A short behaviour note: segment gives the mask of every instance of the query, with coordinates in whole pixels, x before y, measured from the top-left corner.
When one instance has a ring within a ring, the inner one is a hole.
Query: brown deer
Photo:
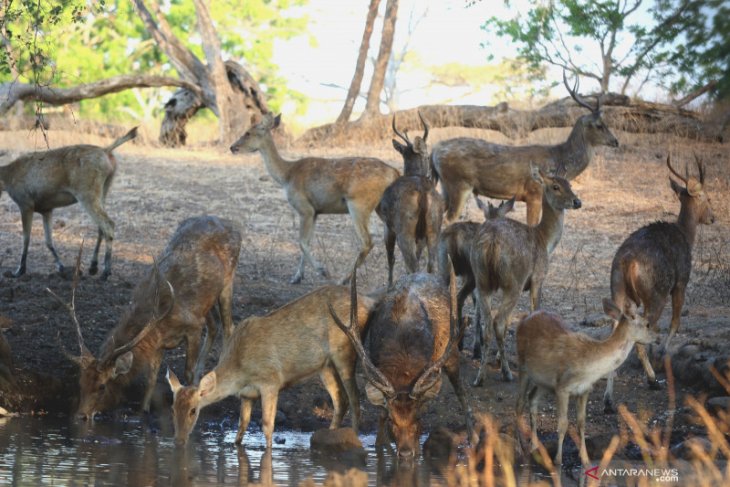
[[[464,221],[466,222],[456,222],[448,226],[440,235],[437,250],[440,271],[443,281],[448,284],[450,271],[449,260],[452,262],[455,275],[463,277],[464,281],[473,283],[474,279],[469,259],[472,241],[482,223]],[[473,358],[481,358],[483,339],[481,331],[479,309],[472,284],[471,291],[466,291],[466,287],[458,292],[457,303],[458,316],[461,322],[463,306],[468,294],[472,294],[475,310],[474,322],[477,330],[473,347]],[[515,198],[504,201],[496,208],[490,201],[486,206],[475,194],[474,198],[479,208],[483,212],[485,220],[501,218],[514,209]],[[458,348],[462,348],[463,336]]]
[[[668,297],[672,296],[672,315],[669,333],[661,348],[665,349],[678,330],[686,287],[690,278],[692,251],[698,224],[713,224],[714,220],[709,198],[704,190],[705,172],[701,160],[695,155],[700,180],[692,176],[681,177],[673,168],[668,155],[666,162],[669,171],[684,184],[679,184],[670,178],[670,186],[680,199],[680,213],[675,223],[661,221],[652,223],[633,232],[619,247],[612,262],[610,287],[612,298],[617,305],[622,308],[632,303],[643,308],[643,312],[652,330],[658,331],[658,321],[663,311]],[[645,348],[637,345],[637,352],[646,373],[650,387],[655,388],[659,387]],[[604,399],[605,407],[608,412],[613,411],[612,393],[614,377],[610,375]]]
[[[636,314],[636,309],[630,307],[624,311],[607,298],[603,302],[604,311],[618,322],[611,335],[603,341],[596,340],[584,334],[571,332],[557,314],[545,311],[537,311],[528,316],[519,324],[516,332],[519,378],[519,393],[516,412],[519,424],[527,402],[530,412],[531,446],[533,450],[537,448],[537,410],[540,397],[544,391],[554,392],[557,399],[558,429],[558,442],[555,464],[562,464],[562,445],[568,425],[567,413],[570,396],[577,396],[577,427],[580,438],[580,457],[584,466],[589,464],[585,441],[586,404],[593,384],[603,376],[619,367],[625,360],[635,344],[649,344],[653,339],[653,333],[646,328],[647,320]]]
[[[383,408],[376,443],[382,445],[386,443],[386,428],[395,441],[399,458],[414,457],[419,450],[420,412],[426,403],[437,396],[441,386],[441,369],[445,370],[466,415],[471,438],[472,414],[459,374],[459,353],[455,343],[459,338],[458,320],[456,314],[456,298],[455,277],[451,281],[449,293],[436,275],[418,273],[402,276],[393,288],[376,303],[365,326],[369,335],[369,350],[364,349],[359,332],[362,328],[360,318],[355,312],[358,308],[355,271],[353,270],[351,293],[350,322],[347,326],[340,319],[337,311],[330,306],[330,311],[336,322],[350,338],[360,359],[367,382],[366,393],[370,403]]]
[[[483,320],[482,332],[484,343],[488,344],[490,320],[496,337],[503,378],[507,381],[513,380],[508,363],[504,343],[509,318],[523,290],[530,290],[531,312],[539,307],[543,282],[548,270],[549,256],[557,245],[562,235],[565,210],[581,208],[581,202],[574,193],[568,181],[560,176],[547,176],[539,167],[532,165],[533,181],[543,187],[543,198],[542,217],[540,223],[533,227],[508,218],[488,220],[481,226],[473,239],[470,254],[470,262],[474,280],[466,279],[461,292],[467,295],[476,287],[478,295],[478,302]],[[503,291],[502,300],[493,321],[491,317],[490,295],[499,290]],[[483,352],[479,371],[473,385],[480,385],[486,372],[487,354]]]
[[[368,226],[370,216],[386,188],[399,177],[398,171],[376,158],[355,157],[332,159],[309,157],[293,161],[284,160],[279,154],[270,132],[280,125],[280,114],[274,118],[271,114],[266,114],[262,121],[252,127],[230,147],[231,153],[260,151],[267,170],[273,179],[284,188],[289,203],[298,214],[300,222],[299,243],[302,254],[297,271],[291,279],[291,283],[300,283],[304,275],[304,266],[307,261],[322,276],[327,277],[326,269],[311,255],[310,242],[313,234],[316,217],[321,214],[350,214],[360,243],[360,251],[355,261],[356,267],[364,261],[373,246]],[[343,280],[348,283],[350,275]]]
[[[334,412],[330,428],[339,428],[349,403],[352,413],[352,427],[357,431],[360,413],[359,399],[355,377],[356,354],[347,336],[335,325],[326,305],[334,306],[341,313],[349,310],[350,297],[347,288],[342,286],[326,286],[304,296],[262,317],[250,317],[239,324],[233,336],[224,349],[217,366],[202,378],[199,385],[183,387],[172,371],[168,370],[168,380],[174,394],[173,411],[176,443],[185,443],[197,420],[201,409],[232,395],[241,398],[241,414],[236,443],[240,443],[248,426],[254,400],[260,398],[262,403],[262,421],[267,447],[271,447],[279,391],[314,374],[319,374],[333,402]],[[357,312],[359,323],[364,323],[373,304],[372,299],[361,297]]]
[[[105,241],[104,269],[100,277],[105,281],[111,274],[112,243],[114,236],[114,223],[104,210],[106,196],[111,185],[117,168],[117,161],[112,152],[119,146],[136,137],[138,131],[136,127],[106,147],[87,145],[76,145],[27,154],[0,168],[0,195],[4,188],[20,209],[23,233],[23,248],[19,267],[11,275],[15,277],[25,274],[28,250],[34,213],[40,213],[43,220],[46,246],[52,254],[59,273],[64,273],[64,268],[52,240],[52,209],[79,203],[98,227],[98,235],[89,270],[92,275],[98,272],[98,258],[102,237]]]
[[[403,256],[407,270],[411,273],[418,272],[420,256],[425,246],[428,252],[427,272],[433,272],[436,260],[436,250],[443,217],[444,207],[443,200],[436,190],[429,176],[429,156],[427,142],[429,128],[419,111],[419,116],[424,127],[424,138],[416,136],[413,142],[397,129],[394,115],[392,124],[395,134],[403,139],[405,146],[393,138],[393,146],[404,158],[404,174],[387,187],[376,209],[378,215],[384,223],[384,236],[388,265],[388,285],[392,287],[395,256],[394,249],[396,242]]]
[[[442,189],[447,211],[446,220],[449,224],[459,218],[465,201],[470,192],[494,198],[507,199],[514,196],[517,200],[527,202],[527,225],[535,225],[539,222],[542,199],[541,187],[531,176],[530,164],[535,163],[545,172],[565,171],[565,179],[572,180],[584,171],[592,159],[594,147],[602,145],[617,147],[618,141],[603,121],[600,109],[600,97],[594,107],[590,105],[577,94],[577,83],[571,90],[564,75],[564,83],[572,98],[581,106],[589,109],[591,113],[578,118],[567,141],[557,145],[508,146],[495,144],[472,138],[455,138],[440,142],[433,149],[431,157],[433,167],[442,184]]]
[[[80,401],[77,416],[82,419],[92,419],[96,412],[113,408],[119,401],[124,388],[136,377],[143,374],[147,383],[141,409],[148,412],[164,351],[186,342],[186,379],[192,382],[196,368],[201,366],[212,346],[217,330],[211,311],[217,303],[223,325],[225,342],[233,333],[232,310],[233,281],[242,239],[242,233],[233,222],[212,216],[204,216],[183,220],[153,267],[136,287],[131,304],[117,326],[109,332],[97,359],[84,344],[79,323],[75,315],[73,300],[69,310],[76,327],[81,355],[72,358],[80,367]],[[200,355],[202,330],[204,326],[208,328],[203,351]]]

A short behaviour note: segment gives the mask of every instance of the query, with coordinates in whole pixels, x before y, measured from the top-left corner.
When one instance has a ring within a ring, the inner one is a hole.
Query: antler
[[[405,134],[399,131],[396,126],[396,116],[394,113],[392,121],[392,126],[393,130],[397,136],[401,137],[406,143],[409,146],[413,145],[412,144],[412,143],[405,132]]]
[[[598,99],[596,106],[594,107],[587,103],[584,99],[579,96],[577,92],[579,87],[579,79],[576,74],[576,81],[572,90],[568,84],[566,75],[566,71],[564,69],[563,74],[563,80],[566,87],[571,97],[575,100],[577,104],[589,110],[594,113],[598,112],[600,109],[600,96]]]
[[[419,109],[417,112],[422,124],[424,128],[423,142],[424,141],[426,143],[429,132],[429,126],[424,119]]]
[[[69,304],[65,302],[55,293],[50,288],[46,288],[46,291],[52,295],[56,300],[59,303],[68,310],[71,319],[75,326],[76,330],[80,353],[80,358],[89,357],[93,357],[93,355],[85,345],[82,334],[80,324],[75,313],[75,292],[79,281],[80,267],[84,241],[83,239],[76,260],[72,286],[71,303]],[[59,340],[58,341],[66,356],[76,362],[76,358],[73,354],[68,353]]]
[[[672,174],[680,180],[686,185],[687,185],[688,181],[688,177],[682,177],[672,166],[670,160],[670,155],[668,155],[667,158],[666,163],[668,168]]]
[[[450,277],[449,291],[450,295],[450,321],[449,340],[441,356],[428,367],[424,371],[415,383],[409,395],[412,399],[416,400],[432,387],[439,377],[441,369],[450,356],[453,343],[459,340],[460,330],[458,325],[456,284],[456,279],[453,265],[449,257]]]
[[[391,398],[395,396],[395,389],[387,378],[371,361],[365,351],[361,341],[357,315],[358,311],[356,281],[357,270],[355,266],[353,270],[351,287],[350,322],[349,326],[345,325],[338,316],[331,303],[328,303],[328,308],[331,315],[338,327],[348,336],[354,347],[363,367],[367,379],[370,383],[384,394],[387,398]]]

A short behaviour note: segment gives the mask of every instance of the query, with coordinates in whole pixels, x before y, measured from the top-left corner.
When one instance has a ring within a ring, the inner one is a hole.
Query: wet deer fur
[[[505,336],[510,316],[523,290],[530,290],[531,312],[539,307],[543,282],[548,270],[549,256],[557,245],[562,235],[565,210],[581,208],[581,202],[573,192],[568,181],[558,176],[549,176],[536,166],[532,166],[532,172],[535,183],[543,186],[543,198],[542,217],[540,223],[533,227],[508,218],[488,220],[480,227],[472,242],[470,257],[473,280],[467,275],[461,291],[466,296],[476,287],[482,322],[483,343],[488,344],[490,324],[496,338],[503,378],[507,381],[512,380],[505,349]],[[490,295],[502,289],[502,300],[493,319],[491,314]],[[474,386],[481,385],[488,361],[487,354],[483,352],[479,371],[474,382]]]
[[[527,202],[527,225],[535,225],[539,222],[542,199],[541,186],[535,182],[531,176],[530,164],[534,163],[547,173],[558,171],[564,174],[566,179],[571,180],[583,172],[591,161],[594,147],[602,145],[617,147],[618,142],[603,120],[600,109],[600,100],[592,107],[577,94],[577,85],[571,90],[564,76],[565,85],[576,103],[592,112],[578,118],[568,139],[563,143],[556,145],[508,146],[491,143],[478,139],[462,137],[442,141],[434,147],[431,156],[432,164],[441,184],[447,212],[446,222],[450,223],[458,219],[468,194],[472,192],[492,198],[508,199],[514,196],[516,200]]]
[[[537,412],[539,399],[544,391],[554,392],[557,400],[558,428],[558,442],[555,464],[562,464],[562,445],[568,425],[568,403],[570,396],[577,396],[577,427],[580,440],[579,453],[584,466],[590,465],[585,443],[585,424],[587,399],[595,382],[622,364],[636,343],[647,344],[653,340],[653,334],[646,327],[646,319],[637,315],[635,306],[623,311],[609,299],[603,299],[604,311],[618,323],[609,337],[601,341],[580,333],[570,331],[558,314],[545,311],[537,311],[524,318],[518,326],[516,332],[519,378],[519,392],[516,409],[517,420],[519,425],[526,404],[530,407],[531,450],[537,449]]]
[[[212,310],[217,304],[223,326],[224,342],[233,333],[232,308],[233,282],[242,240],[241,232],[233,222],[212,216],[185,219],[178,227],[167,246],[133,292],[132,302],[119,322],[109,333],[96,358],[83,343],[80,326],[75,319],[81,352],[80,357],[74,359],[80,366],[80,400],[77,417],[91,419],[96,412],[113,408],[120,400],[126,386],[141,373],[145,379],[145,390],[141,410],[148,412],[164,351],[186,343],[186,379],[192,383],[196,369],[201,366],[213,344],[217,329]],[[201,354],[201,337],[204,326],[208,330]]]
[[[366,393],[370,403],[383,408],[376,443],[381,445],[386,443],[386,432],[394,439],[399,457],[413,457],[419,450],[419,440],[421,425],[419,417],[421,408],[438,395],[441,385],[441,369],[446,372],[466,416],[467,428],[472,429],[472,415],[459,374],[459,354],[456,344],[460,336],[456,314],[456,298],[455,277],[447,290],[439,277],[430,274],[418,273],[401,276],[396,285],[377,301],[367,321],[368,348],[366,352],[357,330],[361,329],[360,318],[350,311],[350,325],[345,325],[339,317],[340,313],[331,308],[335,321],[349,336],[360,359],[366,379]],[[353,270],[351,310],[357,309],[357,291],[356,278]]]
[[[416,136],[412,143],[407,133],[401,133],[397,128],[394,115],[392,124],[394,133],[404,141],[405,145],[393,139],[393,146],[404,158],[404,174],[387,187],[376,209],[378,215],[384,223],[384,238],[388,263],[388,285],[392,287],[395,258],[394,250],[396,242],[403,256],[406,268],[411,273],[418,272],[420,256],[425,247],[428,253],[427,272],[433,272],[436,264],[436,248],[443,218],[444,204],[430,177],[429,156],[427,141],[429,128],[419,111],[419,116],[424,128],[423,138]]]
[[[275,118],[270,114],[266,114],[261,122],[251,128],[230,147],[231,153],[260,151],[266,169],[273,179],[284,188],[288,202],[300,217],[299,244],[302,253],[297,271],[291,279],[291,283],[299,283],[303,279],[305,262],[309,263],[322,276],[327,276],[327,270],[311,254],[310,244],[318,214],[340,214],[349,213],[360,243],[360,251],[355,260],[355,267],[360,266],[374,245],[368,228],[370,215],[377,205],[384,191],[399,175],[398,171],[376,158],[354,157],[331,159],[319,157],[307,157],[292,161],[282,159],[276,147],[270,132],[280,124],[280,115]],[[349,282],[349,274],[343,281]]]
[[[4,189],[19,207],[23,232],[23,247],[19,267],[12,275],[16,277],[25,274],[28,250],[34,212],[42,215],[46,246],[52,254],[58,271],[63,273],[64,267],[52,241],[52,213],[53,209],[79,203],[98,227],[98,236],[89,269],[90,275],[98,272],[98,258],[102,237],[105,241],[104,269],[100,277],[105,281],[111,273],[112,244],[114,237],[115,224],[105,211],[105,201],[117,168],[117,161],[113,154],[113,150],[136,137],[138,131],[136,127],[106,147],[87,145],[75,145],[23,155],[6,166],[0,166],[0,195]]]
[[[699,179],[688,175],[683,177],[674,170],[668,155],[666,162],[668,169],[682,184],[677,183],[670,176],[670,186],[680,200],[680,211],[676,222],[654,222],[635,231],[623,242],[617,251],[612,262],[610,283],[612,299],[622,308],[630,304],[643,307],[643,313],[652,329],[657,331],[659,319],[670,294],[672,299],[672,314],[669,332],[663,344],[663,350],[667,347],[679,328],[685,292],[690,276],[692,264],[692,251],[698,224],[713,224],[714,220],[709,198],[704,190],[705,173],[702,161],[695,155]],[[637,351],[652,388],[658,388],[655,374],[644,346],[637,346]],[[612,399],[613,376],[610,376],[604,399],[607,411],[613,410]]]
[[[359,397],[355,380],[355,362],[357,356],[349,339],[334,322],[328,310],[328,304],[343,314],[349,312],[350,298],[349,288],[341,286],[326,286],[312,292],[262,317],[250,317],[239,324],[233,336],[222,353],[217,366],[201,379],[199,386],[182,387],[172,371],[168,371],[168,380],[174,393],[173,415],[176,441],[181,444],[186,441],[197,420],[201,409],[228,396],[241,397],[241,414],[236,443],[240,443],[248,426],[254,401],[261,397],[263,430],[266,438],[267,446],[271,447],[279,391],[318,373],[333,402],[334,412],[330,428],[339,427],[349,405],[351,410],[353,427],[357,432],[360,414]],[[370,298],[360,296],[358,300],[358,322],[364,324],[373,302]]]

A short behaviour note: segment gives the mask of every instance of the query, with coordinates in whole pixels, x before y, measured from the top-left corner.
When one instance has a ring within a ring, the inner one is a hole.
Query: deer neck
[[[278,184],[283,185],[287,182],[288,172],[293,163],[282,158],[278,151],[271,135],[269,134],[264,140],[262,145],[259,150],[262,156],[267,171]]]
[[[555,161],[558,168],[563,163],[566,170],[565,179],[572,180],[585,170],[591,160],[593,153],[592,147],[585,136],[585,129],[580,119],[573,128],[570,135],[566,141],[556,147]]]
[[[622,319],[616,327],[612,334],[602,342],[598,342],[596,347],[592,352],[594,362],[597,368],[603,369],[596,372],[602,375],[614,370],[623,363],[633,347],[634,343],[629,336],[629,323]]]
[[[547,250],[548,255],[550,255],[559,242],[562,236],[564,216],[564,210],[557,210],[551,207],[547,200],[547,196],[543,193],[542,218],[536,228],[536,232],[540,241]]]
[[[213,370],[216,372],[216,388],[209,394],[200,399],[200,406],[201,408],[220,401],[230,396],[236,395],[239,391],[238,383],[235,374],[231,373],[224,367],[217,367]]]
[[[677,221],[677,225],[682,233],[683,233],[689,245],[690,250],[691,252],[696,235],[696,231],[699,220],[699,216],[696,210],[690,201],[682,201],[679,215]],[[692,198],[685,195],[684,198]]]

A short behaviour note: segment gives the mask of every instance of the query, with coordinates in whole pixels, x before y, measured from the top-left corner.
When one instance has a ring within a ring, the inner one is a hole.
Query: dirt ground
[[[76,305],[86,344],[95,352],[122,314],[139,277],[165,245],[181,220],[194,215],[212,214],[240,221],[245,233],[234,289],[234,319],[263,314],[327,282],[308,268],[302,285],[288,284],[298,262],[297,221],[280,188],[266,172],[258,154],[236,156],[201,145],[178,151],[129,143],[118,150],[119,168],[107,201],[107,213],[117,222],[112,275],[108,283],[84,274],[77,290]],[[576,327],[600,315],[602,298],[609,296],[609,269],[614,252],[629,233],[652,220],[675,220],[680,203],[669,188],[666,154],[671,153],[680,173],[686,163],[694,170],[693,151],[704,159],[716,224],[700,228],[695,246],[693,274],[688,288],[680,332],[671,349],[693,340],[726,348],[730,338],[730,204],[727,199],[730,182],[730,154],[726,145],[704,144],[664,135],[635,135],[618,132],[621,147],[598,149],[589,168],[572,184],[584,207],[567,212],[563,238],[553,254],[543,293],[543,307],[557,311]],[[51,298],[46,288],[68,298],[71,284],[56,274],[51,256],[44,246],[40,216],[35,217],[28,262],[29,274],[19,279],[0,276],[0,314],[13,322],[4,334],[13,352],[13,369],[19,388],[0,397],[0,405],[18,410],[64,412],[73,407],[77,394],[77,368],[63,356],[58,340],[75,353],[75,335],[67,312]],[[277,429],[311,430],[328,425],[331,408],[326,392],[315,379],[285,391],[280,398]],[[345,274],[356,254],[357,240],[347,215],[322,215],[317,222],[313,251],[337,280]],[[632,360],[620,370],[614,397],[650,423],[664,420],[668,402],[667,390],[649,391],[637,360]],[[82,240],[87,239],[83,265],[87,267],[96,230],[77,204],[54,212],[54,240],[64,262],[70,266]],[[517,392],[516,383],[503,383],[495,367],[481,388],[468,387],[474,410],[492,414],[504,425],[511,424]],[[0,196],[0,275],[16,269],[21,251],[21,224],[17,207],[7,195]],[[362,292],[381,288],[387,279],[381,222],[373,214],[370,227],[376,244],[357,278]],[[380,157],[402,170],[402,165],[387,139],[350,147],[288,148],[285,155],[364,155]],[[426,431],[437,426],[462,427],[464,418],[450,386],[443,386],[440,397],[427,408],[424,421]],[[588,435],[599,440],[619,431],[619,417],[603,414],[603,380],[595,388],[588,406]],[[0,166],[23,152],[44,146],[37,132],[0,132]],[[51,147],[83,142],[107,145],[107,139],[50,131]],[[432,143],[458,135],[471,134],[502,143],[505,138],[491,131],[431,130]],[[519,143],[557,143],[567,138],[568,130],[541,130]],[[237,401],[230,399],[202,414],[209,419],[237,415]],[[554,400],[546,400],[540,427],[547,432],[555,431]],[[463,351],[462,378],[470,384],[479,364]],[[684,394],[704,394],[707,384],[677,384],[679,405]],[[377,411],[371,405],[364,405],[364,429],[373,431],[377,424]],[[181,373],[183,349],[168,351],[165,362]],[[161,376],[156,408],[163,411],[171,396]],[[528,309],[527,293],[520,299],[513,323]],[[674,429],[680,439],[691,426],[679,419]],[[478,220],[481,215],[470,200],[466,217]],[[659,324],[666,334],[670,311],[666,309]],[[137,408],[140,393],[136,393],[124,407]],[[513,327],[507,342],[515,363]],[[589,327],[587,332],[606,335],[609,328]],[[511,216],[524,222],[524,204]],[[397,274],[403,273],[402,258],[397,254]],[[214,367],[219,344],[206,367]],[[471,343],[474,330],[468,330],[467,343]]]

